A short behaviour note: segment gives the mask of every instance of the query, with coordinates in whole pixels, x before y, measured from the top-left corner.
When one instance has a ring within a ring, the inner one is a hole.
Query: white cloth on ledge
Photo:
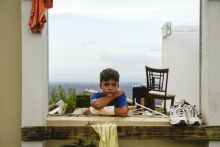
[[[99,143],[99,147],[118,147],[118,139],[117,128],[116,124],[108,123],[103,124],[91,125],[98,135],[99,135],[100,139]]]

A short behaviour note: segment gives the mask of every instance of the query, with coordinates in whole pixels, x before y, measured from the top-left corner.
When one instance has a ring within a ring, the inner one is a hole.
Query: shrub
[[[63,85],[59,85],[58,88],[56,86],[52,87],[52,90],[50,94],[49,105],[54,104],[61,100],[63,100],[63,102],[67,104],[67,108],[66,111],[67,113],[71,113],[75,110],[76,106],[77,93],[75,87],[73,86],[68,89],[68,95],[65,90],[62,86]]]

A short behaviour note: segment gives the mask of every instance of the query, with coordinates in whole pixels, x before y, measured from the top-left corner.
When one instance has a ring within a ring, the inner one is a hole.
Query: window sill
[[[69,116],[48,116],[46,120],[48,126],[87,126],[93,124],[98,124],[96,123],[102,124],[108,122],[116,124],[118,126],[168,126],[170,125],[168,117],[164,117],[156,116],[152,117],[148,116],[141,116],[123,117],[117,117],[99,116],[90,116],[88,117],[84,116],[80,116],[76,117],[72,116],[68,117]]]

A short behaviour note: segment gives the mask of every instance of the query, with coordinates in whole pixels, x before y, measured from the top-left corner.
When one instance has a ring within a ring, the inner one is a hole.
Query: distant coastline
[[[66,92],[70,87],[74,86],[76,88],[77,94],[83,93],[83,90],[86,88],[90,88],[95,90],[100,91],[99,87],[99,83],[97,82],[49,82],[49,98],[50,96],[50,92],[51,94],[52,87],[56,86],[57,88],[59,85],[63,85],[62,86],[65,90]],[[132,89],[135,85],[139,85],[142,83],[140,82],[120,82],[120,88],[124,90],[127,97],[128,98],[132,98]]]

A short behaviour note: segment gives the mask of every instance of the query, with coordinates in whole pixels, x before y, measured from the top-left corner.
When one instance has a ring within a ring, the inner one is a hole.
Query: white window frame
[[[27,126],[42,126],[46,125],[46,119],[48,112],[48,26],[46,22],[43,32],[38,34],[33,34],[30,29],[28,25],[28,21],[30,16],[32,1],[30,0],[21,0],[22,30],[21,29],[22,39],[22,123],[22,127]],[[22,147],[42,147],[45,145],[41,140],[37,142],[22,142]]]

